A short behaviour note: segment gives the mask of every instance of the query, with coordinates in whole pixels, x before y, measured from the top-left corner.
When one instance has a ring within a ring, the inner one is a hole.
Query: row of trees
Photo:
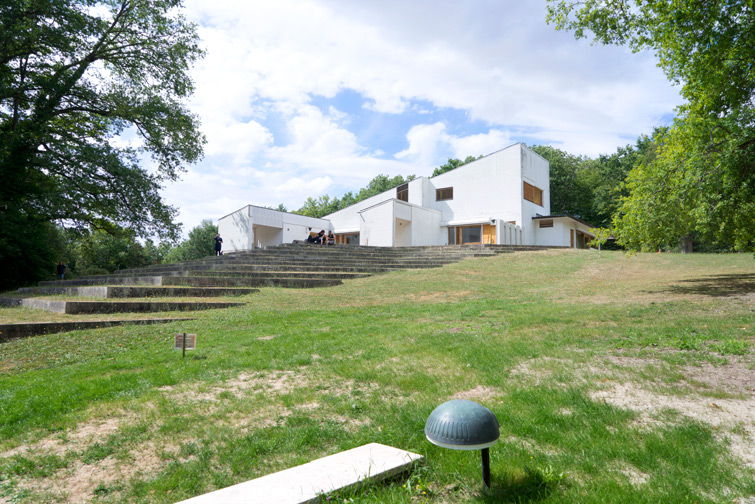
[[[0,181],[0,269],[3,273],[0,288],[36,281],[60,255],[60,223],[93,243],[107,242],[103,233],[130,242],[154,236],[169,241],[177,237],[176,209],[165,204],[158,193],[163,184],[176,180],[186,165],[200,160],[205,141],[196,118],[185,105],[194,88],[188,70],[203,55],[195,27],[181,15],[182,0],[51,0],[47,1],[7,0],[0,9]],[[554,210],[577,214],[609,229],[625,247],[642,250],[681,245],[687,251],[694,241],[740,250],[751,249],[755,238],[755,99],[755,18],[752,1],[632,0],[548,0],[548,22],[601,43],[627,45],[634,51],[653,50],[669,80],[680,85],[686,102],[669,129],[659,129],[630,148],[594,161],[540,147],[542,155],[551,155],[554,168]],[[307,200],[299,212],[310,216],[327,214],[412,179],[380,176],[356,194]],[[153,161],[149,170],[142,165],[147,156]],[[465,161],[449,160],[448,170]]]
[[[122,229],[134,230],[132,234],[144,238],[176,239],[180,228],[175,222],[176,210],[165,204],[158,192],[163,184],[176,180],[185,166],[201,158],[204,141],[196,116],[190,113],[185,102],[194,90],[188,68],[203,55],[195,27],[181,16],[181,0],[51,0],[47,1],[5,0],[0,9],[0,203],[0,289],[34,281],[45,276],[50,264],[56,262],[66,237],[60,237],[59,223],[96,243],[105,234],[128,241]],[[147,170],[141,161],[150,156],[153,168]]]
[[[416,175],[410,175],[405,178],[400,175],[391,178],[386,175],[380,174],[375,177],[369,182],[367,186],[359,190],[356,194],[352,192],[347,192],[340,198],[323,195],[318,198],[308,197],[303,206],[293,212],[299,214],[314,217],[321,217],[333,213],[370,197],[381,193],[413,180]],[[278,209],[285,211],[285,207],[280,204]]]
[[[187,239],[177,244],[167,241],[156,243],[152,239],[140,240],[132,230],[121,228],[100,229],[94,230],[66,229],[56,226],[50,226],[45,234],[36,236],[36,245],[28,253],[28,263],[33,269],[12,269],[0,277],[0,291],[10,289],[29,282],[29,271],[34,274],[33,281],[51,278],[55,272],[55,265],[61,260],[67,267],[66,273],[69,278],[81,275],[111,273],[120,269],[136,268],[156,264],[192,260],[214,255],[214,238],[218,228],[209,220],[203,220],[200,224],[191,230]]]
[[[755,8],[752,1],[720,0],[701,2],[686,0],[586,0],[582,1],[548,0],[548,20],[559,29],[572,30],[577,38],[588,37],[602,44],[626,45],[634,51],[651,50],[657,55],[660,66],[671,82],[681,86],[681,93],[687,102],[681,106],[671,128],[656,131],[651,140],[655,154],[637,163],[629,174],[611,228],[619,242],[632,249],[648,250],[680,244],[683,251],[689,251],[695,241],[738,250],[751,250],[755,241],[755,58]]]

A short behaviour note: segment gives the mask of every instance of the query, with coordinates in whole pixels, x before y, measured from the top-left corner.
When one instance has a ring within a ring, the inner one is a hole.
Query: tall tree
[[[111,273],[116,270],[140,267],[153,264],[148,250],[135,239],[135,234],[132,230],[118,229],[108,231],[96,230],[83,236],[77,240],[74,248],[75,260],[75,272],[80,274],[101,272],[105,270]]]
[[[58,220],[75,226],[101,228],[107,222],[134,229],[139,235],[175,236],[179,227],[173,222],[175,210],[163,202],[158,192],[164,182],[176,180],[184,164],[194,162],[201,156],[204,139],[198,130],[198,119],[189,113],[184,102],[194,89],[187,69],[202,55],[194,27],[179,14],[180,0],[7,0],[0,9],[0,179],[4,180],[0,188],[0,267],[3,271],[22,258],[11,250],[20,233],[40,232],[47,223]],[[147,169],[140,164],[148,153],[155,168]]]
[[[755,232],[752,225],[752,204],[755,187],[755,79],[755,14],[752,0],[716,0],[701,2],[686,0],[587,0],[580,2],[549,0],[548,20],[556,23],[557,28],[574,30],[576,37],[592,36],[600,43],[627,45],[634,51],[649,49],[655,51],[661,67],[672,82],[681,85],[681,93],[689,102],[680,107],[673,125],[658,147],[656,159],[641,166],[628,186],[631,192],[622,205],[622,214],[617,219],[626,244],[646,248],[681,240],[685,251],[696,237],[715,241],[737,249],[751,249]],[[643,180],[661,183],[660,189],[651,190]],[[648,214],[649,209],[657,209],[657,214]],[[646,208],[645,217],[637,209]],[[678,212],[662,211],[674,207]]]
[[[168,263],[183,261],[200,259],[215,254],[214,247],[215,243],[213,239],[218,232],[218,227],[213,224],[211,220],[205,219],[197,226],[192,229],[189,233],[189,238],[170,250],[165,256],[164,261]]]

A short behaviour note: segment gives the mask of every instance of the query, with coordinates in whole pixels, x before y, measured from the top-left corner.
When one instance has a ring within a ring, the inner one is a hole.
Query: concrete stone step
[[[40,322],[30,323],[0,324],[0,342],[6,341],[17,338],[27,337],[48,334],[52,334],[80,330],[111,327],[123,325],[138,325],[161,324],[194,320],[191,318],[160,318],[158,319],[140,319],[118,320],[90,321],[60,322]]]
[[[204,297],[237,296],[258,292],[258,289],[251,288],[179,287],[131,286],[91,286],[69,287],[56,287],[35,287],[18,289],[20,293],[34,295],[63,295],[87,297],[114,298],[166,297]]]
[[[87,278],[79,278],[72,280],[64,280],[42,281],[37,284],[41,287],[62,287],[77,286],[100,285],[106,285],[109,283],[120,285],[146,285],[158,286],[162,285],[162,275],[152,275],[148,276],[140,275],[134,276],[126,275],[119,277],[112,275],[100,275]]]
[[[191,311],[241,306],[245,303],[211,302],[125,302],[103,301],[82,301],[50,300],[35,298],[21,299],[21,306],[62,314],[96,314],[115,313],[138,312]]]
[[[207,287],[234,287],[238,286],[249,287],[275,287],[298,288],[310,288],[334,286],[342,284],[342,280],[338,279],[296,278],[276,277],[278,278],[247,278],[235,276],[222,276],[218,277],[212,276],[165,276],[163,280],[164,285]]]
[[[302,465],[182,501],[178,504],[295,504],[325,502],[324,494],[347,489],[359,484],[374,483],[407,471],[424,459],[421,455],[377,443],[371,443],[356,448],[318,459]]]
[[[266,279],[287,278],[310,279],[341,280],[349,279],[360,278],[371,276],[371,273],[316,272],[300,271],[286,271],[282,272],[268,271],[221,270],[194,270],[185,272],[183,275],[174,275],[177,276],[188,276],[192,277],[199,276],[235,277],[255,279]]]
[[[359,268],[363,267],[370,268],[410,268],[437,267],[458,261],[452,258],[385,261],[349,260],[344,260],[337,258],[309,258],[301,260],[285,260],[281,258],[266,258],[253,261],[221,261],[201,263],[188,263],[180,265],[166,265],[147,268],[139,268],[117,271],[116,275],[124,273],[146,275],[159,273],[167,271],[178,271],[196,269],[226,269],[234,267],[271,266],[281,268],[295,268],[299,270],[309,270],[318,271],[322,268]]]
[[[267,266],[263,268],[251,266],[242,266],[218,265],[217,267],[209,268],[198,267],[175,270],[156,271],[155,273],[165,276],[208,274],[233,275],[240,274],[255,275],[261,277],[292,276],[319,278],[339,278],[344,279],[365,277],[381,271],[389,271],[390,269],[384,268],[379,271],[355,271],[355,267],[349,271],[323,271],[319,269],[304,269],[291,267],[285,268],[276,268],[271,266]],[[108,278],[126,278],[130,276],[130,271],[125,271],[121,273],[105,276]],[[84,280],[97,278],[101,278],[101,276],[80,277],[77,279]],[[138,272],[134,275],[139,275],[142,273]]]

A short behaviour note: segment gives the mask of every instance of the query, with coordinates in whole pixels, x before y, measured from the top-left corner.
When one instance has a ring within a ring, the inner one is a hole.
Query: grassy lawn
[[[195,321],[161,326],[128,326],[14,340],[0,346],[0,503],[75,502],[171,503],[370,442],[379,442],[425,455],[426,463],[402,478],[329,497],[338,502],[454,503],[459,502],[689,503],[751,502],[755,493],[755,262],[751,255],[627,255],[615,252],[547,251],[468,260],[438,269],[404,271],[344,282],[342,286],[308,290],[267,288],[243,298],[246,307],[190,313]],[[490,408],[500,421],[501,439],[491,450],[492,488],[482,490],[479,453],[447,450],[428,443],[422,429],[434,407],[452,398],[470,398]],[[185,358],[171,348],[173,332],[197,332],[198,348]],[[33,318],[25,309],[1,308],[2,320]]]

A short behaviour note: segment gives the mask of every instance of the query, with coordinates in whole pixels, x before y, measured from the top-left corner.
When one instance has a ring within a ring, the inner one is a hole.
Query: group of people
[[[332,231],[328,231],[327,237],[324,232],[326,231],[322,230],[314,236],[311,232],[306,241],[309,243],[333,245],[335,244],[335,236]]]

